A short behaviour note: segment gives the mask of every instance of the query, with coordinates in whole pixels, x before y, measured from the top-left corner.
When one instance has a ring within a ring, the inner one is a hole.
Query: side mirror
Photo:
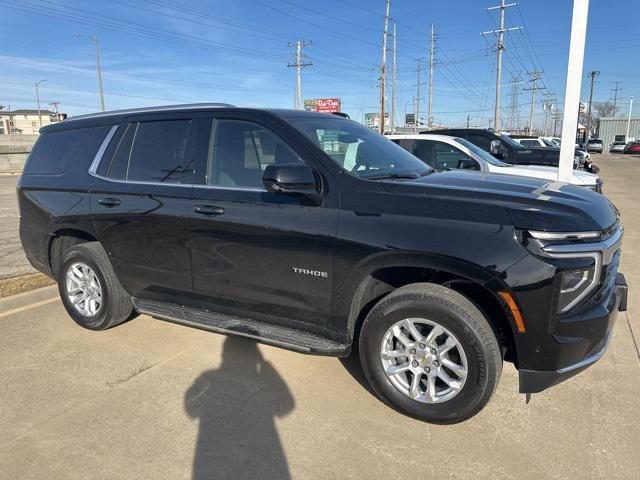
[[[479,170],[479,168],[476,160],[464,158],[459,160],[457,165],[457,169],[470,170]]]
[[[490,146],[490,153],[494,156],[499,158],[502,157],[503,153],[503,148],[502,144],[500,140],[492,140]]]
[[[268,192],[279,193],[308,194],[314,194],[318,192],[316,179],[311,169],[306,165],[299,163],[275,163],[267,166],[263,175],[263,184]]]

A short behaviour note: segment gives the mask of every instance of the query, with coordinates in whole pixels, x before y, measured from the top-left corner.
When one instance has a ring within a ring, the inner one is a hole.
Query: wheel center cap
[[[425,350],[417,350],[415,356],[416,360],[417,360],[422,364],[430,363],[433,359],[431,353]]]

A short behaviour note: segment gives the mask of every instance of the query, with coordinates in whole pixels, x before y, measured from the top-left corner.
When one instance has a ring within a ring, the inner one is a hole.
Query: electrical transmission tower
[[[531,77],[529,81],[531,82],[532,86],[523,90],[531,91],[531,100],[529,120],[529,134],[531,135],[533,131],[533,125],[535,109],[535,96],[537,91],[544,88],[537,86],[537,82],[540,80],[542,72],[537,70],[528,73]]]
[[[494,126],[495,130],[499,130],[500,126],[499,122],[500,118],[500,106],[502,63],[502,55],[504,48],[504,33],[509,31],[522,29],[522,26],[505,28],[504,24],[505,14],[505,8],[516,6],[519,4],[515,3],[505,4],[505,0],[500,0],[500,5],[486,8],[487,12],[494,10],[499,9],[499,15],[500,21],[498,30],[492,30],[480,33],[484,36],[488,34],[493,34],[498,36],[498,40],[496,45],[497,57],[496,82],[495,107],[494,118]]]
[[[555,94],[551,92],[546,92],[542,94],[545,98],[543,105],[544,116],[543,131],[543,135],[546,136],[547,134],[547,129],[549,124],[549,120],[555,108]]]
[[[519,90],[520,86],[521,78],[520,74],[515,74],[511,73],[511,90],[509,94],[510,99],[509,108],[509,124],[510,128],[516,132],[518,132],[520,128],[519,98]]]
[[[312,63],[303,61],[305,55],[301,52],[304,47],[312,45],[312,41],[298,41],[294,43],[296,44],[288,43],[289,48],[295,46],[295,63],[289,63],[286,67],[296,67],[296,77],[295,100],[295,109],[303,109],[302,90],[302,86],[301,73],[303,68],[313,65]]]
[[[617,112],[617,104],[618,96],[619,98],[618,92],[622,90],[622,87],[619,87],[619,84],[623,82],[620,81],[615,81],[617,82],[612,82],[615,84],[615,88],[611,89],[614,95],[613,102],[613,109],[612,116],[615,117]]]

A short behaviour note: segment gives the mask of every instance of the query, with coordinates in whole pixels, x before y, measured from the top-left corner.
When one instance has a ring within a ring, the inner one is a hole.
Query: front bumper
[[[519,369],[519,393],[537,393],[566,380],[581,372],[598,361],[604,354],[609,344],[612,334],[612,330],[618,311],[627,311],[627,292],[628,288],[623,274],[617,273],[615,281],[615,288],[610,299],[597,306],[584,316],[590,330],[594,328],[601,329],[603,334],[602,339],[583,359],[552,371],[544,371]],[[598,314],[598,308],[602,313]]]

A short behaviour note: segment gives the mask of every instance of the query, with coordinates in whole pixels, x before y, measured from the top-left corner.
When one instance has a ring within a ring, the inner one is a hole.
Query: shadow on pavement
[[[294,409],[294,400],[287,386],[276,370],[262,356],[255,341],[231,336],[224,341],[221,367],[203,372],[194,382],[185,394],[185,410],[189,417],[199,420],[199,430],[193,465],[193,479],[242,479],[246,478],[275,479],[290,479],[288,466],[275,424],[275,417],[285,416]]]

